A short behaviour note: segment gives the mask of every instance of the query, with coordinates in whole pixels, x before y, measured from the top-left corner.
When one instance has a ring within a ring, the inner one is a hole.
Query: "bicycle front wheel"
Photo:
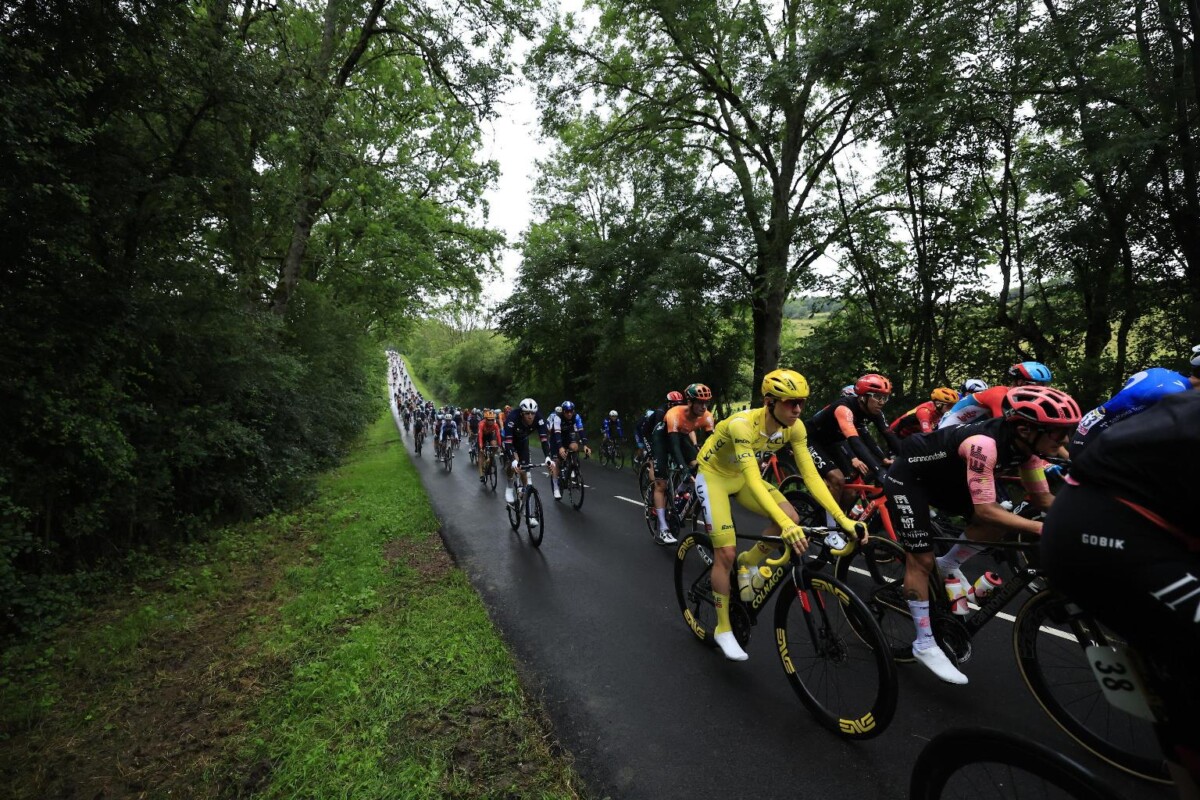
[[[584,498],[585,488],[578,466],[571,469],[567,482],[571,505],[577,510],[581,509]]]
[[[448,449],[446,456],[446,470],[448,473],[452,471],[453,465],[454,453],[453,449]]]
[[[775,608],[776,643],[783,668],[796,694],[821,725],[850,739],[870,739],[884,732],[894,716],[898,694],[897,676],[890,649],[875,619],[865,605],[844,583],[826,575],[806,573],[804,589],[790,581],[784,587]]]
[[[1015,622],[1013,642],[1020,672],[1031,692],[1048,715],[1070,736],[1098,756],[1119,768],[1144,779],[1166,783],[1171,782],[1152,723],[1126,713],[1108,702],[1092,670],[1085,652],[1088,646],[1124,643],[1120,637],[1106,629],[1062,595],[1044,590],[1022,605]]]
[[[1080,800],[1116,800],[1117,796],[1092,773],[1076,762],[1036,742],[1007,733],[983,728],[949,730],[938,735],[925,746],[915,763],[910,782],[909,800],[938,800],[992,798],[1076,798]]]
[[[544,533],[544,519],[542,505],[537,491],[530,485],[525,505],[527,535],[533,547],[539,547],[542,542]]]
[[[650,477],[651,465],[649,460],[645,460],[639,472],[638,476],[640,495],[644,502],[650,502],[650,497],[651,479]]]
[[[498,471],[496,467],[494,459],[490,459],[485,467],[485,485],[489,487],[492,492],[496,491],[498,477],[497,476]]]

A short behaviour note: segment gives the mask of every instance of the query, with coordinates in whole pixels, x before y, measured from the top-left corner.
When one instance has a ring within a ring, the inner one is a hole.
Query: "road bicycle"
[[[1123,641],[1060,594],[1050,590],[1036,563],[1038,543],[1018,540],[990,544],[969,563],[985,563],[1003,580],[999,587],[963,616],[954,614],[936,565],[929,575],[930,618],[934,637],[948,657],[960,665],[971,659],[973,637],[1020,595],[1028,595],[1013,619],[1013,647],[1023,680],[1046,713],[1069,735],[1099,757],[1124,770],[1149,780],[1167,781],[1167,770],[1152,725],[1102,701],[1087,656],[1087,648],[1119,646]],[[913,623],[904,594],[905,552],[901,544],[877,535],[855,553],[837,559],[833,573],[861,595],[884,633],[894,658],[901,662],[912,661]],[[958,536],[937,535],[929,538],[950,544],[959,541]]]
[[[600,460],[602,465],[609,465],[613,466],[618,470],[624,467],[625,459],[625,455],[620,443],[611,438],[606,438],[601,442],[600,453]]]
[[[581,508],[584,499],[585,489],[581,473],[577,452],[568,450],[567,456],[562,465],[558,480],[560,489],[567,497],[571,505],[577,510]]]
[[[914,765],[909,786],[909,800],[979,800],[983,798],[1075,798],[1079,800],[1119,800],[1119,796],[1089,770],[1077,762],[1027,737],[985,728],[960,728],[945,731],[937,735],[923,748]]]
[[[482,485],[486,488],[494,492],[498,483],[497,448],[493,445],[489,445],[485,447],[483,454],[484,461],[483,466],[483,480]]]
[[[423,428],[416,431],[414,438],[414,443],[415,453],[418,457],[420,456],[425,435],[424,430]]]
[[[691,532],[700,532],[704,530],[704,522],[703,509],[694,485],[694,479],[689,470],[675,464],[667,480],[665,515],[670,533],[677,540],[684,527],[690,527]],[[654,543],[663,546],[674,546],[677,542],[664,541],[659,535],[658,517],[653,498],[653,492],[648,492],[644,500],[644,514],[647,527]]]
[[[506,503],[506,510],[510,526],[514,532],[519,531],[522,521],[524,521],[530,543],[535,547],[540,547],[544,533],[544,521],[543,508],[538,493],[531,480],[522,486],[521,475],[530,471],[533,465],[529,463],[522,463],[513,473],[511,484],[514,491],[514,503]]]
[[[844,582],[821,571],[832,550],[842,545],[841,533],[824,528],[806,528],[812,556],[792,560],[791,550],[777,537],[737,534],[738,539],[769,541],[784,548],[783,557],[765,560],[766,575],[760,570],[762,584],[747,601],[742,599],[732,570],[729,584],[735,589],[728,603],[733,632],[743,649],[748,645],[753,629],[771,597],[779,592],[774,607],[774,640],[782,668],[799,699],[822,726],[849,739],[870,739],[885,731],[894,716],[898,694],[896,669],[887,642],[873,614]],[[713,648],[716,617],[711,580],[714,558],[711,540],[706,532],[694,531],[683,538],[676,551],[674,578],[677,601],[687,626],[698,639]]]
[[[453,467],[454,449],[452,441],[440,442],[440,459],[447,473],[451,472]]]
[[[468,450],[468,456],[471,464],[476,466],[478,457],[478,448],[474,437],[472,435]]]

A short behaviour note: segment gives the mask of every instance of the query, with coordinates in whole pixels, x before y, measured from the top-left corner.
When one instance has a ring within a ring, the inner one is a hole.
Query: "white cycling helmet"
[[[980,379],[972,378],[967,380],[962,384],[960,394],[965,395],[983,391],[989,388],[988,384]]]
[[[538,410],[538,405],[534,399],[530,398],[524,398],[519,405],[520,411],[525,412],[532,412],[536,413]]]
[[[1190,360],[1190,364],[1194,367],[1200,367],[1200,345],[1197,345],[1192,348],[1192,356]]]
[[[846,397],[852,397],[857,396],[854,384],[850,384],[843,387],[840,392],[840,395]]]
[[[619,416],[617,411],[615,410],[610,410],[609,415],[609,417],[615,417]]]
[[[442,418],[446,421],[451,421],[453,418],[452,414],[446,413]]]
[[[563,412],[563,407],[561,406],[556,406],[553,413],[560,414],[560,416]]]

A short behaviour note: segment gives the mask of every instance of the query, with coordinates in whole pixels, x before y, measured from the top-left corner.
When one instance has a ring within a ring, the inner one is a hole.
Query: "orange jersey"
[[[669,409],[663,419],[665,433],[678,433],[689,434],[696,430],[712,431],[716,425],[711,413],[706,410],[704,414],[697,418],[691,418],[688,414],[688,405],[679,405]]]

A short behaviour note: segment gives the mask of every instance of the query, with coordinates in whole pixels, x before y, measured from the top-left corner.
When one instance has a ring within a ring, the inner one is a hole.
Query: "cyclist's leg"
[[[658,521],[660,536],[665,538],[665,534],[669,533],[669,527],[666,515],[668,480],[670,473],[670,465],[665,435],[657,428],[653,434],[650,452],[653,458],[652,465],[653,488],[652,489],[653,503]]]
[[[778,525],[772,520],[767,510],[761,506],[748,486],[744,486],[734,497],[740,505],[758,515],[767,518],[768,523],[763,532],[763,536],[779,536],[782,532]],[[737,556],[738,567],[745,566],[751,569],[757,568],[764,559],[779,549],[774,544],[759,540],[753,547]],[[781,494],[775,486],[768,484],[768,492],[776,503],[793,522],[799,522],[798,513],[791,503]]]
[[[897,522],[899,535],[906,551],[904,586],[904,596],[914,623],[915,637],[912,647],[914,658],[932,671],[943,681],[962,685],[968,680],[947,657],[934,639],[930,614],[929,578],[934,562],[933,548],[929,538],[931,527],[928,498],[924,486],[904,467],[903,462],[897,462],[892,469],[882,475],[882,483],[893,518]]]
[[[727,659],[739,661],[749,659],[733,634],[729,614],[729,607],[731,586],[729,577],[736,557],[736,536],[732,519],[729,497],[741,489],[744,479],[721,476],[701,470],[696,477],[696,491],[703,508],[706,523],[713,545],[714,562],[711,571],[711,579],[717,622],[714,632],[714,640],[719,645]]]
[[[818,473],[824,481],[834,499],[845,509],[846,505],[842,497],[844,493],[845,474],[827,448],[810,443],[809,448],[810,456]],[[830,527],[838,527],[830,514],[826,511],[826,524]]]

